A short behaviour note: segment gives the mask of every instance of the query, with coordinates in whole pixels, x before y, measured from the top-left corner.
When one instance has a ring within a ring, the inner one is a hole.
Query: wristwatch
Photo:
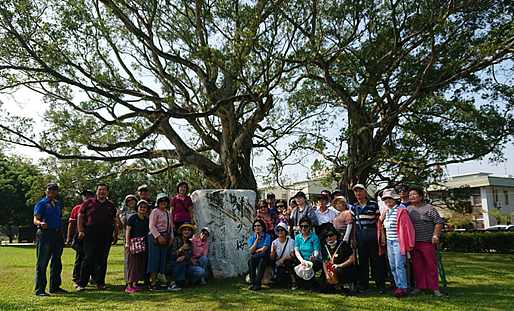
[[[439,237],[435,235],[431,237],[434,238],[439,239]]]

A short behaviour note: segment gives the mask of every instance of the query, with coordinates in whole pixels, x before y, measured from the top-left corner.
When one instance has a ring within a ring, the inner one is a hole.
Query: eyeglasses
[[[147,192],[150,190],[146,189],[143,189],[139,190],[139,192]]]
[[[336,236],[334,234],[330,233],[326,235],[326,238],[330,238]]]
[[[277,229],[277,232],[284,232],[287,230],[283,229]]]
[[[258,227],[262,227],[262,225],[255,225],[253,226],[254,228]]]
[[[309,228],[309,225],[301,225],[299,226],[301,229],[305,228]]]
[[[282,205],[276,205],[277,208],[283,208],[286,206],[284,205],[280,204]]]

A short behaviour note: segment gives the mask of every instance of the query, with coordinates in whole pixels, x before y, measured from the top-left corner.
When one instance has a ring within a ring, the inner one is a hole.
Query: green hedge
[[[458,252],[483,253],[487,253],[491,252],[508,254],[509,253],[514,253],[514,232],[461,232],[463,233],[455,232],[446,232],[441,235],[440,240],[441,249],[449,251]]]

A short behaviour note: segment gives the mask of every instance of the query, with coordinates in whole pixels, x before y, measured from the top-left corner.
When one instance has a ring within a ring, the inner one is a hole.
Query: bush
[[[448,251],[458,252],[481,253],[489,253],[494,252],[507,254],[514,253],[514,232],[461,232],[463,233],[455,232],[446,232],[440,236],[441,249]]]

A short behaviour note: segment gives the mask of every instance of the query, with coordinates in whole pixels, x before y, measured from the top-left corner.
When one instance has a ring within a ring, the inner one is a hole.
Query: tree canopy
[[[514,45],[513,7],[511,1],[481,1],[477,2],[445,0],[425,1],[401,1],[312,1],[290,2],[284,10],[287,20],[295,29],[295,53],[289,56],[290,61],[302,65],[301,70],[292,72],[289,87],[293,93],[292,100],[328,102],[334,107],[334,114],[319,118],[311,130],[305,129],[291,148],[303,151],[302,158],[309,150],[321,155],[324,160],[314,163],[317,170],[328,166],[331,178],[336,179],[341,188],[349,188],[358,183],[366,184],[372,181],[386,181],[390,186],[404,182],[428,182],[440,176],[445,165],[481,158],[491,153],[495,159],[501,159],[503,146],[509,141],[514,132],[512,112],[513,98],[512,61]],[[340,131],[335,135],[329,129],[334,127],[333,119],[340,119]]]
[[[130,166],[137,159],[162,159],[150,172],[156,173],[184,165],[200,173],[215,187],[255,189],[257,185],[252,167],[254,149],[265,148],[272,152],[277,174],[290,157],[303,157],[310,152],[321,154],[326,163],[319,163],[318,168],[327,167],[342,189],[376,180],[394,182],[426,180],[446,164],[480,158],[491,153],[498,157],[513,131],[511,110],[513,89],[511,80],[514,37],[511,1],[484,1],[474,2],[453,0],[343,1],[298,0],[294,1],[236,1],[104,0],[46,1],[2,1],[0,8],[0,91],[12,92],[24,86],[44,95],[48,129],[38,136],[31,132],[32,120],[4,113],[0,124],[2,140],[38,148],[61,159],[105,160]],[[299,139],[285,148],[278,148],[280,139],[296,134]],[[484,103],[475,102],[481,96]]]

